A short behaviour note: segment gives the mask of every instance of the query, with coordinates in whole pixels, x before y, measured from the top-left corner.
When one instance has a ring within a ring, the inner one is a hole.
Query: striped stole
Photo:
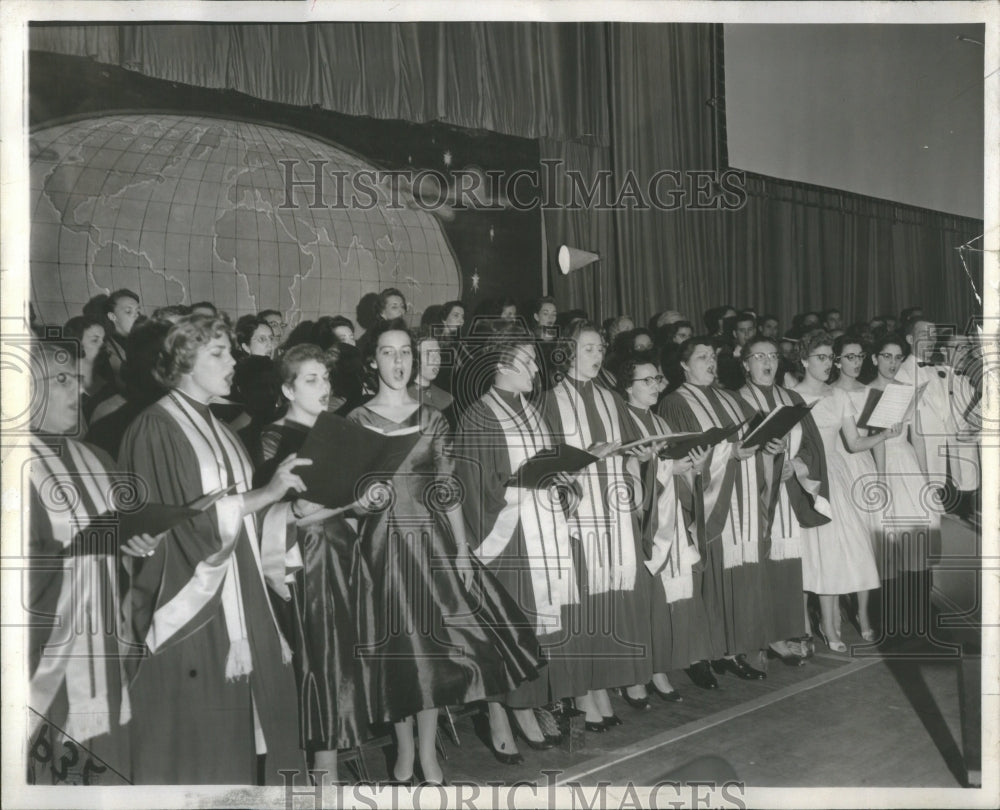
[[[246,531],[256,570],[266,594],[254,515],[241,516],[244,493],[249,490],[248,482],[252,480],[252,468],[241,445],[209,414],[210,423],[180,395],[172,392],[157,403],[176,423],[191,446],[198,460],[202,491],[207,494],[236,484],[237,494],[224,497],[215,504],[214,513],[221,542],[220,549],[197,564],[191,578],[178,592],[156,607],[145,641],[152,654],[175,638],[182,638],[195,629],[192,625],[205,610],[221,600],[230,645],[226,662],[226,677],[230,680],[249,675],[253,668],[251,651],[243,604],[244,597],[237,566],[236,551],[242,528]],[[271,612],[286,663],[291,659],[290,651]],[[225,460],[234,471],[236,481],[229,481]]]
[[[55,540],[65,549],[54,627],[30,681],[29,704],[34,711],[29,717],[29,733],[33,736],[64,682],[69,704],[65,734],[81,742],[111,731],[106,664],[109,657],[117,657],[117,648],[107,643],[108,636],[120,637],[121,626],[117,595],[116,554],[88,554],[72,547],[77,534],[99,516],[111,509],[108,498],[113,490],[113,481],[99,459],[84,445],[70,439],[63,441],[66,457],[33,436],[31,443],[33,455],[29,468],[30,481],[44,507]],[[126,680],[123,675],[119,721],[123,726],[131,719]],[[116,626],[107,626],[105,600],[112,599]],[[102,579],[107,582],[107,593],[101,587]]]
[[[764,467],[769,476],[768,484],[769,492],[773,492],[773,487],[778,486],[778,495],[773,522],[764,530],[770,533],[771,542],[770,559],[775,560],[796,559],[802,557],[800,533],[801,527],[793,509],[787,488],[782,482],[770,480],[774,467],[765,455]],[[787,392],[777,384],[772,387],[774,406],[769,403],[766,392],[749,381],[740,391],[744,399],[759,412],[765,415],[780,406],[795,404]],[[789,434],[789,447],[782,460],[795,458],[801,446],[802,436],[802,424],[796,424]]]
[[[693,527],[685,526],[683,512],[678,503],[673,472],[674,460],[667,458],[655,458],[650,463],[656,465],[656,479],[662,487],[656,503],[658,521],[652,540],[652,556],[644,563],[652,576],[659,576],[668,603],[674,602],[693,597],[693,581],[692,568],[701,558],[696,545],[692,543],[689,533]],[[669,426],[657,415],[650,413],[658,434],[671,433]],[[643,436],[653,435],[639,416],[629,409],[630,414]]]
[[[581,542],[587,566],[589,592],[593,594],[616,590],[634,590],[636,569],[635,540],[632,518],[633,494],[625,476],[623,457],[615,454],[585,468],[577,478],[583,490],[583,496],[577,510],[568,520],[571,535]],[[585,450],[595,442],[584,404],[577,389],[568,380],[562,380],[551,389],[557,408],[566,444]],[[607,441],[620,441],[622,437],[615,403],[611,393],[594,384],[591,388]]]
[[[706,515],[716,516],[720,510],[725,511],[725,519],[720,537],[723,550],[723,565],[727,568],[758,562],[759,518],[758,483],[755,458],[737,461],[734,480],[728,492],[723,492],[726,468],[735,457],[735,442],[726,442],[714,446],[710,459],[709,480],[704,492]],[[684,383],[676,390],[691,410],[702,430],[723,426],[713,404],[713,399],[735,424],[743,421],[743,415],[736,402],[729,399],[729,393],[712,390],[711,394],[689,383]]]
[[[556,497],[551,494],[546,498],[542,491],[508,486],[505,492],[506,503],[498,515],[493,527],[474,552],[483,563],[488,563],[500,556],[507,547],[519,524],[524,538],[534,600],[536,633],[546,635],[561,631],[561,606],[579,602],[567,522]],[[536,410],[521,398],[523,415],[516,413],[492,388],[481,401],[498,421],[505,440],[511,470],[516,471],[525,461],[553,443],[552,438]]]

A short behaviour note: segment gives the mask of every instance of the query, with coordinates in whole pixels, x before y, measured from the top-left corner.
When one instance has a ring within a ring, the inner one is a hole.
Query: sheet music
[[[895,424],[902,422],[906,417],[913,398],[913,389],[909,386],[898,384],[891,384],[886,386],[879,400],[867,421],[868,426],[874,428],[888,428]]]

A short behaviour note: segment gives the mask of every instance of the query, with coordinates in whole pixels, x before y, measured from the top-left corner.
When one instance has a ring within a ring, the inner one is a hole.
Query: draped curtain
[[[613,171],[617,183],[631,171],[642,188],[657,170],[709,170],[721,168],[714,115],[717,27],[705,24],[461,22],[457,23],[182,24],[172,25],[32,26],[31,48],[81,56],[175,82],[241,92],[261,99],[354,115],[422,122],[435,121],[539,140],[541,159],[559,161],[554,190],[567,199],[567,169],[593,179],[601,169]],[[939,319],[965,319],[975,304],[955,248],[982,233],[982,222],[748,174],[746,204],[737,211],[567,207],[544,211],[550,284],[561,308],[583,308],[598,319],[625,312],[642,321],[658,309],[679,309],[697,323],[701,311],[723,302],[775,312],[787,326],[793,312],[836,306],[851,320],[920,303]],[[555,269],[555,253],[563,242],[601,254],[600,262],[565,278]],[[977,254],[971,254],[973,273],[982,274]]]

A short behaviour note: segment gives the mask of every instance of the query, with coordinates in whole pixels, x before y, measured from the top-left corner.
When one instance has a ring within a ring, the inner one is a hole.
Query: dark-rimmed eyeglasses
[[[642,382],[648,385],[661,384],[665,381],[665,377],[662,375],[656,375],[654,376],[649,376],[641,378],[633,378],[632,382]]]

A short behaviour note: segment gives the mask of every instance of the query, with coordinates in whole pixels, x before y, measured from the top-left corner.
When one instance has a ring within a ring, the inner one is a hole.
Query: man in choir
[[[65,342],[38,342],[30,347],[32,377],[41,406],[33,411],[29,482],[30,516],[25,546],[30,560],[28,606],[33,618],[28,626],[29,692],[29,730],[33,755],[28,780],[35,784],[55,784],[67,779],[56,771],[70,755],[79,765],[84,783],[122,784],[132,779],[128,726],[130,715],[127,682],[122,668],[121,615],[118,593],[118,542],[114,524],[95,520],[118,508],[111,495],[127,483],[113,473],[110,458],[69,437],[79,430],[79,367],[76,353],[68,350]],[[46,751],[68,756],[38,756]],[[146,534],[137,542],[153,542]]]
[[[779,334],[779,321],[776,316],[769,314],[764,314],[760,320],[760,333],[764,336],[774,340],[778,338]]]
[[[842,320],[842,316],[840,310],[834,308],[825,310],[821,315],[822,321],[822,326],[828,333],[837,331],[842,329],[843,325]]]
[[[979,487],[980,471],[979,453],[976,443],[967,440],[970,432],[965,413],[966,407],[973,399],[972,389],[965,375],[957,375],[948,363],[933,364],[937,348],[935,324],[918,316],[905,325],[904,334],[910,352],[900,365],[894,380],[918,389],[927,384],[917,402],[912,442],[929,481],[939,487],[952,486],[960,492],[973,491]]]
[[[756,332],[756,316],[749,312],[741,312],[735,317],[731,331],[732,344],[724,344],[719,348],[718,357],[718,376],[722,383],[728,390],[735,391],[740,389],[744,382],[744,370],[741,363],[743,349]]]
[[[106,356],[111,368],[117,388],[122,391],[124,387],[121,378],[121,368],[126,356],[126,341],[134,325],[141,315],[139,295],[125,288],[112,292],[105,302],[105,314],[109,325]]]
[[[538,338],[545,340],[550,340],[556,337],[556,322],[558,311],[555,299],[549,296],[545,296],[536,300],[533,311],[534,328]]]
[[[274,336],[275,346],[280,346],[284,337],[284,331],[287,326],[280,312],[274,309],[267,309],[258,313],[258,316],[261,320],[266,321],[271,328]]]

